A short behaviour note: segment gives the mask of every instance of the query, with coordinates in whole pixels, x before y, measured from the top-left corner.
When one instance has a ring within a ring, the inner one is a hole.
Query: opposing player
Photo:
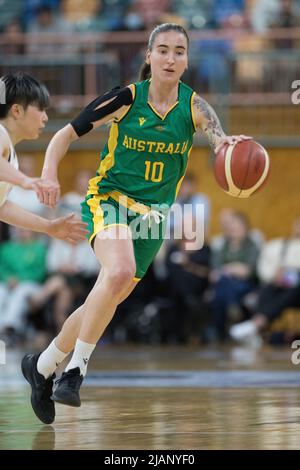
[[[26,139],[37,139],[48,118],[45,110],[49,104],[49,95],[46,88],[29,75],[20,73],[3,76],[0,80],[1,99],[0,104],[0,220],[12,225],[48,234],[50,236],[63,239],[73,244],[85,237],[85,225],[72,214],[52,220],[45,219],[27,211],[16,204],[7,200],[7,196],[12,186],[17,185],[25,189],[33,189],[40,198],[46,189],[57,188],[55,183],[38,178],[29,178],[18,170],[18,161],[14,146],[21,141]]]
[[[112,121],[108,143],[102,151],[100,164],[95,178],[91,179],[85,201],[82,205],[83,220],[87,221],[90,233],[90,240],[96,256],[102,267],[98,280],[83,305],[67,319],[60,333],[42,354],[24,356],[22,364],[23,373],[32,386],[32,405],[35,412],[42,421],[50,423],[55,419],[54,401],[75,407],[80,405],[79,390],[87,369],[87,364],[96,344],[115,312],[117,305],[129,295],[147,270],[163,241],[163,211],[161,206],[170,207],[174,200],[185,172],[195,130],[203,129],[215,152],[223,143],[243,140],[244,136],[227,138],[213,109],[189,87],[179,80],[188,66],[188,50],[189,40],[186,32],[181,26],[174,24],[162,24],[151,32],[145,63],[141,72],[141,81],[121,89],[115,89],[96,99],[75,119],[56,134],[51,141],[47,150],[42,176],[57,185],[57,167],[72,142],[96,127]],[[73,355],[52,394],[53,375],[57,366],[75,346]],[[58,192],[54,185],[53,189],[42,191],[41,201],[52,206],[57,202]],[[144,224],[149,224],[148,237],[140,238],[135,236],[133,227],[140,225],[145,230]],[[159,237],[151,237],[155,226]]]

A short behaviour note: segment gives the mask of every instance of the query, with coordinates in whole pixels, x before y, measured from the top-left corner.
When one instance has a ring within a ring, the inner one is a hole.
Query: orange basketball
[[[270,160],[267,151],[259,144],[253,140],[247,140],[233,144],[224,144],[216,156],[214,164],[214,171],[217,182],[226,193],[232,196],[240,198],[247,198],[259,190],[266,181],[270,168]]]

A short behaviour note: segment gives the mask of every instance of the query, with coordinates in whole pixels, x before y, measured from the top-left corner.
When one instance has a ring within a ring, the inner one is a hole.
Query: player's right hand
[[[35,191],[40,202],[52,208],[54,208],[58,201],[60,196],[60,186],[57,179],[35,178],[28,177],[24,175],[21,186],[23,189]]]
[[[214,150],[215,154],[217,154],[223,145],[226,144],[230,145],[247,140],[251,140],[252,138],[251,136],[241,135],[234,135],[230,136],[227,136],[220,138]]]
[[[85,240],[88,233],[87,229],[86,231],[87,224],[83,223],[80,218],[73,213],[69,215],[62,217],[49,221],[49,226],[47,232],[49,236],[63,240],[72,244],[75,244],[80,241]]]
[[[46,178],[42,177],[36,184],[36,188],[35,190],[40,202],[51,208],[54,208],[59,200],[60,196],[60,186],[57,178]]]

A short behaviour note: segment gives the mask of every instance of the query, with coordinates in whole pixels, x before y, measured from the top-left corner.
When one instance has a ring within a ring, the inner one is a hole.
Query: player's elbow
[[[62,138],[63,138],[64,141],[69,144],[78,139],[79,137],[76,133],[74,129],[71,124],[69,124],[67,125],[59,131],[58,131],[57,135]]]

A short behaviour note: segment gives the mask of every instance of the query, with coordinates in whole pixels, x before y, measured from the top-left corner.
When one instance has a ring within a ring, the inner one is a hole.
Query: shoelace
[[[165,216],[161,213],[155,210],[151,210],[145,214],[142,218],[142,220],[147,220],[148,218],[148,226],[150,229],[152,221],[151,217],[153,217],[155,223],[158,224],[165,219]]]

